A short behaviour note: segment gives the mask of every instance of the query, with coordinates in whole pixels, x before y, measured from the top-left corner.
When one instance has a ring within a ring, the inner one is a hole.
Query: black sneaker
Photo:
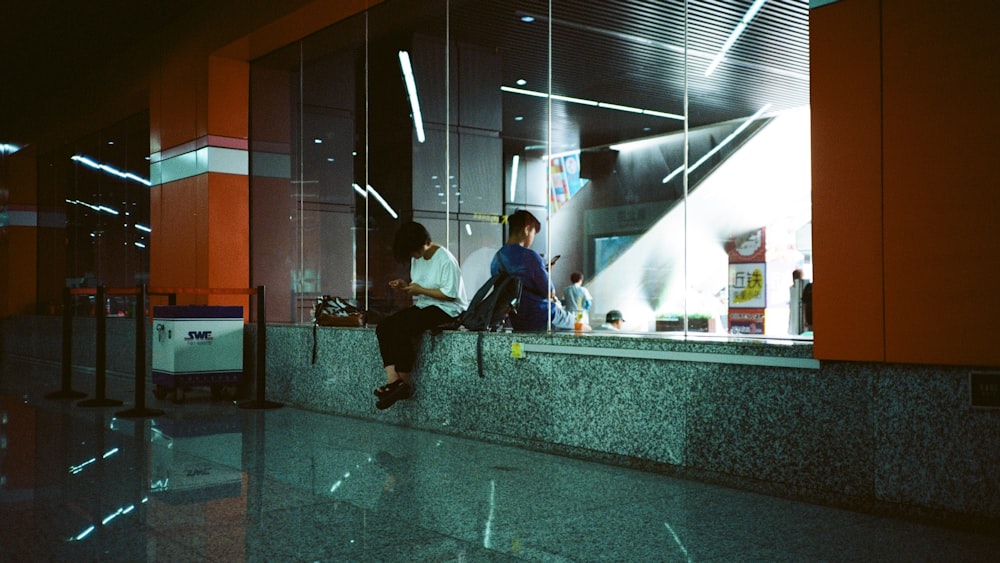
[[[384,396],[393,390],[400,385],[405,383],[402,379],[398,379],[381,387],[376,388],[373,392],[374,396],[380,397]]]
[[[389,408],[398,401],[409,399],[413,394],[413,387],[400,380],[400,384],[394,386],[384,394],[380,396],[376,404],[376,408],[383,410]]]

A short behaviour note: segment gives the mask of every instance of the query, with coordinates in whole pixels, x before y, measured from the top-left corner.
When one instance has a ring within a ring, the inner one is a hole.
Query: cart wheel
[[[155,398],[159,400],[163,400],[168,395],[168,390],[164,387],[160,385],[156,385],[153,390],[153,394]]]

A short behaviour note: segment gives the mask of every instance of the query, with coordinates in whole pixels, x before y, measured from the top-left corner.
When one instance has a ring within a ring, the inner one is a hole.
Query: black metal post
[[[261,285],[257,287],[257,314],[256,327],[257,333],[256,368],[257,372],[256,381],[256,400],[251,400],[238,403],[238,408],[251,409],[269,409],[282,407],[283,403],[269,401],[265,399],[266,376],[266,301],[265,286]]]
[[[136,418],[160,416],[166,413],[162,410],[145,407],[146,383],[146,355],[145,310],[147,290],[146,285],[139,285],[135,309],[136,324],[135,329],[136,338],[135,367],[135,408],[117,412],[116,416],[126,418]]]
[[[105,287],[101,285],[97,287],[95,308],[96,322],[95,387],[95,398],[78,402],[77,405],[83,407],[97,407],[120,406],[124,403],[119,400],[106,398],[106,318]]]
[[[73,298],[70,288],[66,287],[63,291],[62,349],[61,382],[61,389],[45,396],[50,399],[74,399],[86,397],[86,393],[72,390],[72,355],[73,321]]]

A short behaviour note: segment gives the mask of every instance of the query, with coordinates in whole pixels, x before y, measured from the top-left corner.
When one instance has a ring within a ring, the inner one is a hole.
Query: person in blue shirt
[[[570,276],[571,285],[567,286],[564,290],[563,297],[563,304],[566,310],[580,320],[582,324],[589,324],[589,310],[592,305],[592,297],[588,290],[582,284],[584,278],[582,272],[572,272]]]
[[[491,275],[496,275],[502,269],[521,280],[522,284],[522,291],[516,314],[510,321],[515,331],[538,332],[547,330],[550,318],[554,329],[573,329],[574,316],[563,309],[555,295],[543,258],[535,251],[530,248],[541,226],[537,218],[526,210],[518,210],[508,218],[509,234],[507,241],[494,256],[491,266]]]

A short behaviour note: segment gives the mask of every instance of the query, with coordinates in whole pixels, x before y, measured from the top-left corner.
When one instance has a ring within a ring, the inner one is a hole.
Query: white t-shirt
[[[455,257],[444,247],[439,247],[430,259],[418,258],[411,258],[410,275],[412,282],[428,289],[440,289],[445,295],[456,298],[452,301],[443,301],[424,295],[414,296],[414,306],[421,308],[436,306],[451,316],[456,316],[465,310],[468,305],[468,299],[458,263]]]

